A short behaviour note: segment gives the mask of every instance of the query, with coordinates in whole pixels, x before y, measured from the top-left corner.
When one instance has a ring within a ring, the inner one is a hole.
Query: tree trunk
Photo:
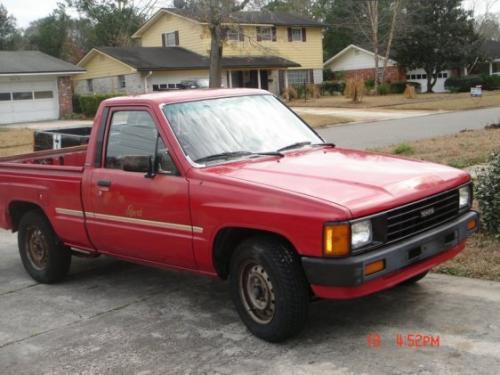
[[[209,80],[209,88],[221,88],[222,64],[222,55],[223,51],[222,42],[222,29],[220,24],[214,24],[210,25],[211,43],[210,57]]]
[[[392,18],[391,22],[389,35],[386,48],[383,67],[381,76],[382,78],[382,82],[386,81],[385,80],[385,75],[392,45],[392,43],[394,36],[395,29],[397,22],[397,17],[399,13],[401,2],[401,0],[397,0],[394,2],[394,6]]]
[[[432,70],[425,70],[427,77],[427,89],[426,93],[433,93],[433,88],[437,81],[437,72],[441,70],[434,69],[430,69]],[[434,77],[434,72],[436,72],[435,76]]]
[[[375,93],[378,93],[378,86],[379,56],[379,35],[378,31],[379,27],[378,0],[366,0],[366,7],[369,19],[370,19],[371,32],[371,36],[373,48],[375,69],[374,76],[374,87]]]

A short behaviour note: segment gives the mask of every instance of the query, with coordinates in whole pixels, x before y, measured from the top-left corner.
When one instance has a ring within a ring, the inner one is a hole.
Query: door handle
[[[109,180],[99,180],[97,183],[98,186],[103,187],[110,187],[111,185],[111,181]]]

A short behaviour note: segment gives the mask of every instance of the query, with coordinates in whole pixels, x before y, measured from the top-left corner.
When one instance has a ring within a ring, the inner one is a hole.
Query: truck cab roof
[[[145,94],[119,97],[108,99],[103,102],[107,105],[117,106],[124,105],[153,105],[170,104],[191,101],[204,100],[218,98],[251,95],[271,95],[268,91],[257,89],[240,88],[238,89],[205,89],[183,90]]]

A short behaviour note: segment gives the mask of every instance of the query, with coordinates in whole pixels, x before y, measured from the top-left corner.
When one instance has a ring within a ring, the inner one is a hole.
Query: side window
[[[145,111],[118,111],[113,113],[107,142],[105,167],[112,169],[124,169],[124,161],[137,156],[137,162],[143,163],[150,157],[154,156],[155,150],[158,150],[156,157],[159,172],[176,174],[177,171],[163,142],[159,137],[155,124],[150,114]]]

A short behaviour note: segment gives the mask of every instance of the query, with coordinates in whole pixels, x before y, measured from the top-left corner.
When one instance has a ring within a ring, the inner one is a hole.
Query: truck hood
[[[392,208],[456,187],[470,180],[470,176],[463,171],[442,165],[386,155],[337,148],[309,149],[288,153],[282,158],[256,159],[252,161],[241,161],[205,169],[210,173],[214,173],[228,177],[275,188],[312,197],[343,206],[349,210],[353,217],[360,217]]]

